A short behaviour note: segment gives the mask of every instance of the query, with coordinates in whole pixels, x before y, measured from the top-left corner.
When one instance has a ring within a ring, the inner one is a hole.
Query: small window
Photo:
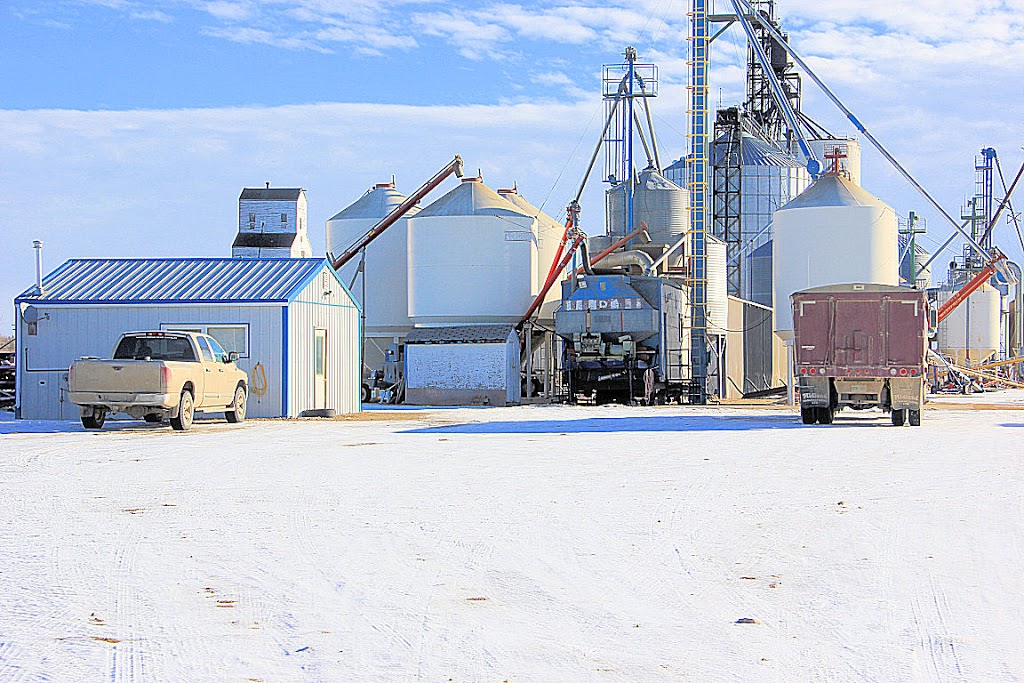
[[[205,337],[198,337],[197,340],[200,347],[204,362],[213,362],[214,358],[213,353]]]
[[[222,346],[228,352],[237,352],[240,357],[248,357],[248,341],[247,337],[248,327],[244,325],[209,325],[206,329],[206,333]]]
[[[248,221],[249,220],[250,224],[254,224],[256,220],[256,216],[255,212],[250,212]]]
[[[282,213],[281,216],[281,223],[283,224],[287,224],[288,220],[288,216],[286,213]]]

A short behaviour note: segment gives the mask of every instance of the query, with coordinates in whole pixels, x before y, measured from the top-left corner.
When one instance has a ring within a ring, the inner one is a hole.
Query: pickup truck
[[[83,358],[71,364],[68,381],[70,402],[78,405],[83,426],[88,429],[101,429],[108,413],[122,412],[149,422],[161,422],[167,419],[175,430],[188,430],[196,412],[224,411],[227,421],[235,423],[244,421],[246,413],[248,377],[236,366],[237,352],[227,353],[214,338],[193,332],[141,331],[125,333],[116,344],[110,360]]]

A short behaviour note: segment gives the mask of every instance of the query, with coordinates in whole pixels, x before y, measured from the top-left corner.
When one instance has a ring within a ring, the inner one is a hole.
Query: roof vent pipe
[[[33,247],[36,251],[36,268],[37,280],[36,285],[39,292],[41,295],[43,293],[42,284],[42,252],[43,242],[40,240],[33,240]]]
[[[270,181],[265,181],[266,189],[270,189]]]

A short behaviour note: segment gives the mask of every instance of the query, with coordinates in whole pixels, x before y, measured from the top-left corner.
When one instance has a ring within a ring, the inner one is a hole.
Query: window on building
[[[281,216],[281,223],[285,225],[288,221],[288,217],[287,213],[282,213]]]
[[[188,324],[162,324],[160,329],[167,330],[195,332],[208,335],[215,340],[227,352],[236,351],[240,358],[249,358],[249,325],[244,323],[215,323],[202,325]]]
[[[225,350],[229,352],[233,351],[238,353],[240,357],[248,357],[248,326],[242,325],[208,325],[206,333],[222,345]]]
[[[255,212],[250,212],[249,215],[249,219],[248,219],[251,224],[256,222],[256,216]]]

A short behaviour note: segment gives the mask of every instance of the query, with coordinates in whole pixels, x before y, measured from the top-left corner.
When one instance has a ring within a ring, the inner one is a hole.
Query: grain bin
[[[535,206],[519,193],[518,188],[514,187],[510,189],[497,189],[498,194],[529,215],[537,218],[537,228],[538,274],[541,285],[546,276],[557,251],[558,245],[565,230],[565,226]],[[553,321],[553,311],[561,302],[560,288],[556,282],[545,298],[545,304],[540,310],[540,319],[549,321]]]
[[[647,225],[652,244],[673,245],[688,229],[688,191],[670,181],[655,169],[647,168],[640,173],[633,194],[633,228],[639,227],[641,220]],[[621,183],[608,190],[608,219],[609,233],[614,237],[622,237],[628,233],[626,207],[627,201],[627,187],[625,183]]]
[[[364,305],[366,320],[366,335],[372,337],[403,336],[412,326],[408,314],[407,248],[408,218],[417,212],[419,208],[413,207],[406,216],[380,235],[366,249],[365,282],[366,298]],[[326,226],[327,249],[330,254],[341,254],[364,235],[368,229],[405,200],[405,196],[396,190],[393,183],[379,183],[352,204],[329,219]],[[352,282],[362,259],[355,257],[339,270],[339,275],[346,285]],[[363,288],[357,279],[353,287],[353,295],[360,301]]]
[[[409,315],[415,326],[459,325],[493,323],[518,323],[539,291],[538,272],[537,219],[498,194],[477,178],[463,178],[460,184],[409,220],[408,264],[409,282]]]
[[[956,363],[974,365],[985,362],[997,353],[1000,347],[1000,319],[1001,297],[999,290],[987,283],[973,293],[943,320],[939,323],[937,340],[940,353],[952,357]],[[943,289],[938,292],[937,304],[940,306],[950,299],[956,291],[952,289]]]
[[[775,329],[784,338],[791,338],[793,326],[790,297],[794,292],[820,286],[853,282],[892,285],[898,285],[898,225],[894,210],[844,177],[837,175],[824,175],[799,196],[774,213],[773,268],[773,295],[775,314]]]

